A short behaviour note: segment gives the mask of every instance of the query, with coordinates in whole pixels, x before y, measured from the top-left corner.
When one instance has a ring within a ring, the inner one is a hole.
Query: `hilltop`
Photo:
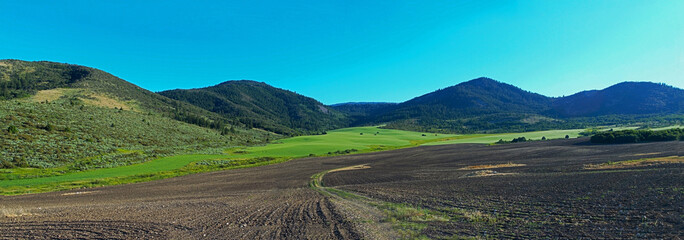
[[[286,90],[277,88],[261,82],[245,80],[238,81],[228,81],[214,86],[202,88],[185,90],[179,89],[159,92],[164,96],[191,104],[206,110],[219,114],[224,117],[236,120],[250,127],[262,129],[280,134],[289,135],[314,134],[348,126],[350,122],[347,116],[325,105],[314,99]]]

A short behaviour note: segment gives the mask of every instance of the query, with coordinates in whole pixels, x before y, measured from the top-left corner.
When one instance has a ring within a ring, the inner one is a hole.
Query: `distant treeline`
[[[675,141],[677,140],[684,141],[684,129],[677,128],[675,129],[671,129],[655,131],[649,130],[631,130],[611,131],[598,133],[591,137],[591,142],[594,143],[610,144],[617,143],[630,143],[647,142],[670,141]]]

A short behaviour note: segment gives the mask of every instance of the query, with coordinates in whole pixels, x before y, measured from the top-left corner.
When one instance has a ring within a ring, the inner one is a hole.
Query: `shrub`
[[[516,138],[511,141],[513,143],[521,142],[525,142],[528,140],[524,137],[518,137],[520,138]]]
[[[13,125],[10,125],[7,130],[8,132],[12,134],[16,134],[18,131],[17,127]]]

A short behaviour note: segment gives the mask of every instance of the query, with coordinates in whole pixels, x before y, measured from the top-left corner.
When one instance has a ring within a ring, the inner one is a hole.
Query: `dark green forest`
[[[293,136],[305,134],[317,134],[328,130],[350,126],[350,120],[346,115],[315,100],[286,90],[276,88],[260,82],[242,80],[240,81],[230,81],[214,86],[205,88],[185,90],[172,90],[159,93],[164,96],[191,104],[201,108],[218,114],[226,118],[234,119],[250,128],[258,128],[284,135]]]
[[[658,131],[648,130],[632,130],[610,131],[598,133],[591,137],[591,143],[608,144],[617,144],[632,143],[649,142],[672,141],[684,141],[684,129],[678,128],[673,129],[659,130]]]

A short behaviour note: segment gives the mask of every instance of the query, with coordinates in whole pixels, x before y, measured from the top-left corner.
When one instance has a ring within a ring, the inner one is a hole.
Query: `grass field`
[[[378,127],[357,127],[329,131],[326,135],[302,136],[279,140],[269,145],[227,149],[225,154],[211,155],[182,155],[160,158],[143,163],[120,167],[99,169],[61,174],[57,171],[47,172],[53,176],[46,176],[45,169],[9,169],[0,171],[0,175],[5,179],[10,179],[0,181],[0,194],[7,195],[64,190],[77,188],[120,184],[152,180],[178,176],[194,173],[235,168],[256,166],[281,162],[296,158],[315,156],[325,156],[386,150],[420,145],[424,143],[452,138],[457,135],[434,134],[376,128]]]
[[[573,129],[571,130],[554,130],[533,132],[519,133],[486,134],[461,135],[454,137],[456,139],[444,141],[430,142],[422,145],[440,145],[447,144],[470,143],[480,143],[487,144],[494,143],[502,139],[510,142],[513,138],[524,137],[529,140],[539,140],[543,137],[546,137],[546,139],[555,139],[564,138],[567,134],[570,138],[574,138],[578,137],[580,132],[584,131],[584,129]]]
[[[364,152],[393,149],[401,147],[419,145],[424,143],[452,138],[458,135],[423,133],[389,129],[383,129],[375,127],[355,127],[341,129],[330,131],[325,135],[305,136],[296,137],[280,140],[268,145],[263,146],[231,149],[227,152],[242,158],[265,157],[295,157],[308,156],[312,154],[319,156],[342,151],[355,149],[359,152]]]

